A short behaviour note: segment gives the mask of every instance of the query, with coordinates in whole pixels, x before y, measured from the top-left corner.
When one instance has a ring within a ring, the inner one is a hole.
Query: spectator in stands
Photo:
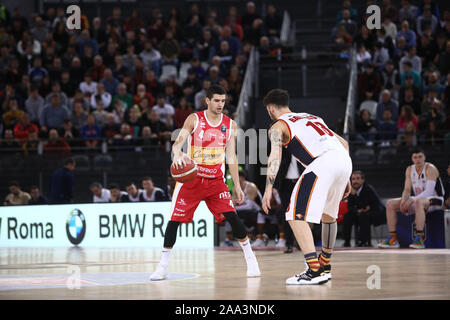
[[[95,110],[97,107],[97,99],[99,99],[103,102],[102,104],[104,109],[108,109],[111,105],[112,97],[110,93],[106,91],[105,90],[103,83],[99,82],[97,85],[97,92],[90,97],[90,102],[91,108]]]
[[[45,102],[46,104],[50,104],[53,95],[56,94],[60,97],[61,104],[67,107],[69,101],[67,95],[63,92],[61,91],[61,87],[59,82],[58,81],[54,81],[52,84],[51,91],[45,98]]]
[[[38,186],[36,185],[34,185],[30,187],[30,195],[31,197],[28,202],[29,205],[39,205],[48,204],[48,202],[47,198],[42,195]]]
[[[422,62],[420,58],[416,55],[416,48],[415,46],[411,46],[408,50],[408,54],[402,57],[399,62],[400,74],[402,74],[405,72],[404,65],[407,61],[411,63],[413,70],[417,72],[419,75],[422,71]]]
[[[442,137],[439,131],[442,129],[446,119],[445,113],[444,113],[441,101],[435,98],[431,104],[430,109],[427,111],[422,113],[419,119],[419,128],[425,132],[425,139],[433,141]]]
[[[24,113],[24,111],[19,109],[18,103],[17,99],[13,98],[9,98],[9,104],[8,111],[3,114],[2,117],[4,126],[8,128],[14,128],[15,125],[20,122],[21,119]]]
[[[391,18],[389,16],[385,16],[383,20],[382,27],[385,31],[386,38],[387,37],[389,37],[394,40],[395,38],[396,40],[397,32],[397,28],[396,24],[392,22]]]
[[[410,25],[415,23],[418,11],[417,7],[411,4],[410,0],[402,0],[401,3],[401,7],[399,11],[399,21],[403,21],[406,20],[408,21]]]
[[[400,75],[397,69],[395,69],[394,64],[392,60],[388,60],[385,65],[384,68],[381,73],[382,81],[382,86],[383,90],[385,89],[390,90],[393,95],[399,90],[400,86]]]
[[[391,142],[395,140],[397,136],[397,125],[392,119],[392,111],[389,109],[385,109],[383,113],[383,120],[379,122],[377,122],[377,126],[378,140],[380,140],[380,146],[382,147],[386,147],[390,146]]]
[[[413,110],[411,106],[407,105],[404,105],[401,110],[400,115],[398,121],[398,128],[399,132],[402,132],[405,128],[407,124],[411,122],[413,124],[416,131],[418,130],[418,119]]]
[[[192,104],[194,103],[194,98],[196,93],[201,90],[201,84],[200,80],[196,77],[195,72],[191,67],[188,71],[188,75],[186,79],[184,81],[182,85],[182,89],[184,97]]]
[[[70,119],[73,125],[73,127],[79,130],[85,125],[87,121],[88,113],[83,109],[83,105],[79,102],[75,102],[73,111],[70,117]]]
[[[98,42],[99,52],[103,52],[106,43],[108,39],[108,36],[105,30],[102,26],[102,21],[100,17],[94,17],[92,21],[92,27],[90,28],[90,32],[91,38]]]
[[[182,128],[185,120],[193,111],[192,107],[188,104],[187,100],[184,96],[180,99],[174,114],[174,127],[177,128]]]
[[[143,190],[141,194],[142,200],[140,201],[149,202],[155,202],[168,201],[167,196],[164,191],[164,190],[155,186],[151,177],[145,176],[147,177],[142,178],[142,184]]]
[[[76,139],[80,139],[80,134],[78,129],[74,128],[72,123],[70,119],[63,120],[63,124],[62,128],[58,130],[58,135],[68,143],[70,147],[73,147],[83,145]]]
[[[362,102],[366,100],[372,100],[377,101],[381,86],[381,82],[380,75],[376,72],[374,72],[374,65],[370,63],[366,65],[363,73],[359,75],[358,83],[359,95],[359,101]]]
[[[168,128],[164,122],[160,121],[159,115],[158,114],[155,110],[151,110],[151,111],[147,113],[145,118],[141,119],[141,125],[142,127],[146,126],[150,126],[152,134],[157,134],[161,141],[167,141],[171,139],[171,132]]]
[[[417,19],[417,34],[420,36],[424,35],[427,29],[427,28],[431,28],[431,34],[428,35],[433,35],[437,32],[436,31],[439,26],[439,22],[436,16],[433,15],[431,10],[431,6],[429,5],[424,5],[423,7],[423,11],[422,15],[418,16]]]
[[[373,186],[365,182],[365,174],[361,171],[353,171],[351,178],[351,193],[348,197],[348,211],[344,216],[343,222],[344,226],[344,247],[350,247],[351,245],[350,241],[351,237],[352,225],[355,225],[356,231],[355,243],[357,247],[371,247],[371,233],[370,226],[375,217],[379,216],[382,211],[384,214],[384,208],[378,195]]]
[[[161,54],[162,58],[162,62],[161,60],[162,65],[171,64],[178,66],[179,61],[178,57],[181,51],[180,45],[176,39],[174,39],[172,31],[166,31],[164,40],[162,40],[159,44],[159,50]]]
[[[100,128],[96,123],[96,119],[94,114],[89,114],[87,117],[87,123],[81,128],[80,132],[81,136],[85,141],[84,140],[84,145],[89,149],[93,149],[97,148],[100,143],[101,134],[101,130]]]
[[[64,161],[64,167],[58,169],[53,172],[51,177],[50,184],[50,191],[49,202],[53,204],[58,204],[71,203],[73,195],[74,187],[74,177],[73,172],[75,168],[76,164],[74,160],[69,158]]]
[[[93,81],[91,72],[86,72],[84,77],[84,81],[80,83],[79,89],[81,90],[86,98],[89,99],[97,94],[97,82]]]
[[[281,16],[278,12],[276,8],[273,4],[268,4],[267,9],[267,14],[265,18],[264,19],[264,27],[267,32],[267,34],[272,42],[272,43],[276,43],[279,41],[280,33],[282,25],[283,18]],[[240,37],[241,42],[243,38],[244,37]],[[234,25],[239,26],[237,23]],[[236,19],[233,20],[236,21]],[[232,29],[235,30],[237,29]]]
[[[104,77],[100,82],[104,85],[105,91],[109,93],[112,96],[116,95],[118,89],[119,83],[119,81],[113,76],[113,72],[110,68],[106,68],[104,72]],[[118,72],[122,74],[122,68],[119,68]],[[115,58],[119,57],[121,56],[115,56],[117,57]]]
[[[14,134],[15,138],[19,140],[19,142],[23,142],[28,139],[28,136],[30,131],[39,132],[39,131],[38,127],[34,124],[30,122],[30,118],[28,114],[27,113],[23,113],[21,119],[21,121],[14,126]]]
[[[403,64],[403,69],[404,71],[400,74],[401,84],[403,86],[405,82],[405,78],[410,75],[411,77],[412,75],[414,85],[418,87],[421,87],[422,83],[421,77],[419,73],[413,69],[413,66],[411,62],[409,61],[405,61]]]
[[[73,97],[75,94],[77,87],[70,78],[70,74],[68,70],[62,70],[61,75],[61,90],[65,93],[66,93],[68,97]]]
[[[346,52],[347,52],[351,45],[353,41],[352,37],[348,34],[344,26],[340,25],[337,29],[337,33],[335,38],[334,39],[335,49],[336,51],[340,51],[341,53]]]
[[[416,46],[416,35],[414,31],[410,29],[410,28],[409,24],[407,20],[403,20],[401,24],[401,28],[398,32],[396,37],[397,41],[401,36],[405,39],[407,47]]]
[[[109,185],[108,188],[110,192],[110,202],[128,202],[128,194],[125,192],[120,190],[120,188],[118,184],[117,183],[113,183]]]
[[[164,122],[169,129],[173,126],[173,117],[175,113],[175,111],[174,107],[170,104],[166,103],[166,99],[165,99],[164,95],[160,94],[157,98],[157,103],[154,107],[153,105],[152,111],[156,111],[159,117],[160,121]]]
[[[432,72],[428,73],[428,82],[426,86],[425,84],[424,90],[424,94],[427,94],[430,89],[434,89],[436,91],[437,95],[437,99],[441,100],[445,89],[443,85],[441,85],[439,81],[439,77],[437,72]]]
[[[215,41],[212,36],[211,30],[204,28],[202,34],[202,38],[196,43],[196,47],[194,47],[193,52],[193,54],[194,58],[198,59],[201,61],[205,62],[211,60],[211,59],[215,52]]]
[[[102,129],[102,137],[107,138],[112,138],[116,135],[120,133],[120,124],[116,123],[114,114],[110,113],[109,112],[106,119],[106,123]],[[108,139],[107,143],[112,145],[113,141],[112,139]]]
[[[141,134],[141,129],[140,112],[139,107],[135,104],[132,108],[128,109],[126,114],[125,115],[125,121],[130,127],[130,131],[132,134],[134,139],[138,138]]]
[[[361,143],[365,143],[369,146],[373,145],[376,135],[376,130],[375,123],[372,121],[370,113],[367,109],[360,110],[360,116],[356,119],[355,124],[356,133],[355,137],[356,141]]]
[[[127,85],[124,83],[120,83],[118,86],[118,92],[115,96],[114,94],[112,101],[112,105],[115,106],[115,100],[119,100],[123,102],[123,106],[122,107],[124,111],[133,105],[133,97],[127,91]]]
[[[256,12],[256,7],[254,3],[252,2],[247,2],[246,7],[246,12],[243,16],[242,14],[242,26],[244,29],[244,35],[246,31],[246,28],[250,28],[255,20],[261,18]]]
[[[358,45],[356,46],[364,45],[364,46],[368,51],[372,51],[377,40],[376,36],[372,31],[367,28],[366,24],[362,24],[359,32],[354,38],[354,42]]]
[[[117,147],[116,151],[121,151],[123,152],[132,150],[131,146],[133,146],[134,142],[132,133],[131,132],[130,127],[127,123],[123,123],[120,128],[120,133],[115,135],[114,134],[113,141],[112,145],[116,147]]]
[[[417,115],[420,115],[421,111],[421,104],[419,100],[419,99],[414,96],[414,91],[412,87],[407,87],[409,88],[401,88],[403,89],[399,97],[399,105],[402,110],[403,106],[408,105],[412,108],[413,112]]]
[[[158,50],[154,48],[152,42],[150,41],[146,41],[144,45],[144,51],[140,52],[139,56],[142,60],[145,66],[149,69],[154,69],[158,70],[159,68],[159,63],[161,58],[161,54]]]
[[[124,103],[120,100],[118,99],[114,102],[113,107],[112,114],[114,115],[115,121],[118,125],[119,124],[123,123],[125,114],[125,103]]]
[[[25,155],[34,154],[38,154],[38,150],[42,144],[39,140],[37,131],[30,130],[28,135],[28,139],[24,141],[23,140],[22,147],[24,156]]]
[[[97,106],[96,110],[91,113],[94,115],[96,124],[102,129],[105,125],[107,121],[107,117],[109,114],[108,112],[104,110],[104,106],[103,108],[104,103],[100,96],[98,94],[97,97]]]
[[[55,129],[50,129],[48,136],[48,140],[46,144],[44,146],[44,154],[66,154],[71,152],[71,150],[69,144],[65,141],[60,138],[57,130]]]
[[[8,153],[12,154],[13,153],[17,153],[21,149],[21,145],[18,143],[13,134],[13,130],[11,129],[5,129],[4,131],[4,135],[2,140],[0,140],[0,146],[2,150],[2,153]]]
[[[92,192],[93,196],[93,203],[106,203],[111,202],[111,197],[110,190],[103,188],[102,184],[98,182],[93,182],[90,186],[90,191]]]
[[[88,111],[91,109],[90,106],[90,100],[84,96],[83,92],[79,89],[76,89],[75,94],[69,101],[68,109],[72,112],[73,112],[75,103],[79,102],[82,106],[82,108],[84,111]]]
[[[146,151],[147,151],[148,147],[152,147],[158,145],[160,141],[159,136],[155,133],[152,132],[150,127],[145,125],[142,129],[142,134],[141,138],[138,143],[141,148],[141,150]]]
[[[372,58],[372,62],[376,68],[380,71],[384,70],[385,65],[389,60],[389,54],[387,49],[382,46],[384,45],[380,42],[377,42],[375,46],[375,51]]]
[[[344,26],[347,32],[352,38],[357,34],[358,30],[357,26],[355,21],[351,19],[351,14],[349,10],[344,9],[344,10],[340,11],[342,12],[342,18],[338,23],[337,28],[339,28],[339,26]]]
[[[256,46],[259,44],[259,40],[261,37],[266,35],[266,31],[264,28],[264,24],[262,19],[258,18],[253,21],[253,22],[250,28],[246,28],[245,30],[246,30],[244,34],[244,41]],[[220,43],[224,42],[222,40]]]
[[[391,98],[391,94],[390,91],[386,89],[382,91],[381,96],[381,101],[378,103],[376,111],[376,120],[378,121],[382,121],[383,119],[383,113],[385,109],[390,109],[392,113],[392,118],[394,121],[398,121],[399,109],[398,105],[397,101],[396,101]]]
[[[429,87],[427,94],[424,95],[424,99],[421,105],[421,112],[418,114],[423,114],[431,110],[431,106],[435,101],[439,101],[438,97],[437,99],[438,93],[435,89],[436,88],[431,87],[430,89]]]
[[[62,124],[64,120],[69,118],[69,111],[66,106],[61,103],[60,95],[54,93],[51,97],[51,104],[45,106],[42,112],[40,119],[41,130],[45,133],[48,132],[48,128],[54,128],[58,129],[62,127]]]
[[[48,75],[48,73],[47,69],[43,68],[42,65],[42,60],[40,56],[36,56],[33,61],[33,67],[29,72],[31,82],[36,83],[37,83],[41,82],[44,76]]]
[[[343,12],[344,11],[346,10],[350,12],[350,17],[353,21],[357,21],[358,19],[358,14],[357,9],[353,8],[351,5],[351,1],[349,0],[344,0],[342,3],[342,9],[338,11],[337,16],[337,21],[341,21],[342,20]]]
[[[222,31],[222,36],[219,41],[220,44],[224,40],[228,42],[230,50],[233,56],[235,56],[241,52],[242,50],[241,45],[237,37],[233,36],[231,28],[227,26],[225,26]],[[245,28],[244,30],[244,36],[245,34]]]
[[[357,62],[359,66],[363,65],[370,62],[372,59],[372,57],[369,51],[368,52],[363,44],[362,44],[358,46],[356,57]],[[375,68],[375,65],[374,66]]]
[[[9,182],[8,186],[10,193],[5,197],[3,204],[4,206],[19,205],[24,205],[28,204],[28,203],[31,198],[30,194],[21,190],[19,183],[16,181],[13,181]]]
[[[142,196],[143,190],[137,188],[135,183],[134,182],[130,182],[125,185],[125,186],[127,194],[127,202],[140,202],[144,201]]]
[[[417,46],[417,54],[421,60],[423,68],[426,69],[430,67],[434,64],[435,57],[436,57],[438,53],[438,49],[436,43],[430,36],[426,35],[422,35],[419,42]]]

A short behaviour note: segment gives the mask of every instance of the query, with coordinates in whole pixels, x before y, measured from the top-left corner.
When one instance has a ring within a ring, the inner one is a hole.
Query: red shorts
[[[222,222],[226,219],[221,213],[230,212],[236,212],[232,200],[230,192],[223,180],[223,178],[209,179],[198,177],[194,181],[187,183],[177,183],[174,190],[172,201],[172,212],[171,221],[178,221],[182,223],[188,223],[192,221],[194,213],[200,202],[204,200],[208,208],[215,217],[217,224]]]

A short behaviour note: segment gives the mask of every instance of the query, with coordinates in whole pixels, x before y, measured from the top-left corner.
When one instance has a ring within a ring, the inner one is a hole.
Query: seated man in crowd
[[[40,190],[38,186],[37,185],[33,185],[30,189],[30,195],[31,197],[28,203],[30,205],[35,205],[48,204],[48,200],[40,193]]]
[[[30,194],[21,190],[19,183],[16,181],[11,181],[8,185],[9,190],[10,192],[6,197],[3,203],[3,205],[7,206],[14,205],[27,205],[29,201],[31,198]]]
[[[399,210],[405,215],[415,214],[415,219],[417,234],[412,244],[410,244],[410,248],[420,249],[425,248],[424,241],[425,214],[429,212],[441,209],[444,202],[444,192],[438,169],[432,164],[426,161],[425,152],[419,148],[415,148],[412,152],[412,162],[414,163],[406,168],[404,188],[401,198],[391,199],[387,201],[386,208],[386,216],[388,225],[389,235],[388,239],[378,244],[379,248],[399,248],[396,232],[397,220],[397,211]],[[410,196],[412,191],[415,196]]]
[[[110,202],[111,198],[111,194],[109,189],[103,188],[102,184],[98,182],[93,182],[90,187],[90,189],[93,194],[93,203],[105,203]]]
[[[164,190],[155,186],[154,185],[153,181],[149,176],[142,178],[142,182],[143,192],[141,193],[142,201],[149,202],[153,202],[166,201],[168,200]]]
[[[357,231],[355,232],[356,236],[355,242],[356,246],[361,247],[366,246],[371,248],[371,238],[370,227],[375,217],[378,217],[384,208],[378,195],[372,186],[365,182],[365,174],[361,171],[354,171],[351,177],[351,193],[348,197],[348,204],[347,202],[348,212],[343,216],[345,248],[351,246],[350,240],[351,238],[352,227],[354,224]]]
[[[111,183],[108,188],[110,192],[110,201],[108,202],[128,202],[128,195],[125,191],[121,191],[119,185],[116,183]]]

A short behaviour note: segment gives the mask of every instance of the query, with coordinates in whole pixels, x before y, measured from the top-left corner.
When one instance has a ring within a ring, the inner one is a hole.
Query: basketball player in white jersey
[[[417,148],[412,151],[412,159],[413,165],[408,166],[405,173],[405,178],[404,189],[401,198],[391,199],[386,202],[386,213],[389,235],[388,239],[378,244],[378,248],[399,248],[396,232],[397,217],[396,212],[399,210],[406,215],[415,214],[415,221],[417,234],[412,244],[410,244],[410,248],[420,249],[425,248],[424,241],[424,232],[426,213],[442,208],[444,201],[444,189],[440,178],[438,169],[432,164],[425,161],[426,159],[423,149]],[[411,190],[415,194],[411,197]]]
[[[307,268],[304,272],[287,279],[285,284],[294,285],[323,284],[331,278],[330,258],[336,240],[337,228],[336,220],[340,201],[350,193],[351,189],[349,180],[352,170],[352,163],[348,151],[348,143],[342,138],[329,129],[321,118],[305,113],[293,113],[289,107],[289,97],[288,92],[280,89],[273,89],[265,97],[263,102],[271,118],[274,122],[269,131],[269,136],[271,143],[271,151],[268,161],[266,189],[263,198],[263,209],[267,214],[271,206],[272,190],[282,157],[282,146],[286,148],[305,168],[300,178],[294,187],[286,214],[286,219],[290,225],[305,257]],[[318,224],[322,221],[322,252],[318,258],[311,230],[308,223]]]

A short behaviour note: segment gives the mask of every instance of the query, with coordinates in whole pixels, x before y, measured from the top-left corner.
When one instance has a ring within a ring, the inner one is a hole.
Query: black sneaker
[[[329,264],[324,266],[323,267],[323,274],[328,278],[326,279],[331,280],[332,277],[331,272],[331,264]]]
[[[294,276],[287,279],[286,282],[287,285],[314,285],[323,284],[327,282],[328,281],[327,277],[323,272],[323,267],[320,267],[319,271],[313,272],[307,265],[307,269],[302,273],[298,275],[294,275]]]
[[[293,251],[293,247],[291,246],[287,246],[286,250],[283,252],[286,254],[292,253]]]

